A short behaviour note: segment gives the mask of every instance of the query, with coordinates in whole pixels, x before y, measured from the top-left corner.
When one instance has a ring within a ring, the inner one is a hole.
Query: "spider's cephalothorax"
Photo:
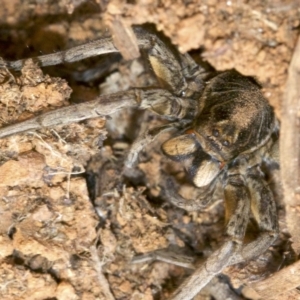
[[[279,128],[272,109],[262,94],[257,83],[252,79],[241,75],[235,71],[228,71],[209,75],[187,54],[180,54],[156,35],[140,27],[134,29],[140,49],[146,52],[158,83],[156,87],[134,88],[124,92],[101,96],[92,101],[58,109],[44,114],[24,122],[0,129],[0,138],[22,132],[57,125],[61,125],[93,117],[109,115],[120,109],[127,107],[135,107],[149,110],[169,120],[170,124],[144,132],[133,144],[128,155],[127,166],[132,166],[137,158],[140,150],[162,132],[179,130],[178,135],[167,141],[162,146],[163,152],[172,159],[181,161],[195,186],[199,187],[199,198],[187,201],[174,190],[174,185],[167,181],[166,198],[175,205],[188,210],[197,210],[207,205],[216,189],[222,187],[226,209],[226,233],[228,237],[225,243],[176,290],[171,299],[192,299],[214,276],[222,271],[226,266],[256,257],[266,250],[271,245],[278,233],[278,226],[276,208],[272,193],[264,178],[261,168],[262,163],[277,162]],[[38,57],[34,60],[43,66],[78,60],[91,56],[107,53],[118,52],[110,36],[66,51]],[[261,232],[258,238],[249,244],[242,244],[251,211]],[[0,66],[19,70],[23,66],[24,60],[14,62],[2,61]]]
[[[274,128],[274,115],[272,109],[261,93],[257,85],[248,78],[241,76],[236,72],[232,71],[222,73],[211,80],[206,87],[201,100],[204,106],[195,120],[194,127],[199,137],[201,144],[205,151],[218,159],[226,161],[244,152],[251,152],[257,149],[266,142]]]

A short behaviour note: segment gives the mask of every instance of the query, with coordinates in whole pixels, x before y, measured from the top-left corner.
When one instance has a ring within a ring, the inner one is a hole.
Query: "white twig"
[[[103,275],[102,268],[103,262],[102,264],[97,253],[97,250],[95,246],[94,245],[90,247],[90,251],[92,259],[94,263],[94,267],[97,273],[98,280],[101,287],[103,293],[105,297],[105,299],[110,300],[115,300],[115,299],[110,290],[109,284],[105,276]]]

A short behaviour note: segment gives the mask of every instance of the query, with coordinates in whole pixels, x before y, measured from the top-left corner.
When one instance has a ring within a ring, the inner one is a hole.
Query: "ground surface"
[[[195,213],[187,213],[162,201],[160,197],[162,176],[174,176],[181,184],[181,191],[190,199],[195,191],[188,183],[181,167],[163,157],[159,149],[159,141],[152,145],[141,155],[139,165],[133,169],[123,171],[125,151],[143,126],[154,126],[161,121],[147,113],[126,110],[108,120],[101,118],[9,137],[0,141],[0,299],[90,299],[111,299],[111,293],[115,299],[165,299],[190,271],[161,262],[132,265],[130,261],[134,255],[168,247],[186,247],[201,259],[208,255],[223,242],[224,209],[219,199],[208,209]],[[255,76],[262,85],[264,93],[280,118],[285,83],[299,28],[299,1],[254,1],[166,1],[87,1],[81,0],[41,1],[3,0],[1,4],[0,56],[6,60],[14,60],[62,50],[113,32],[117,36],[120,28],[136,24],[152,23],[167,36],[182,52],[191,51],[195,59],[202,58],[219,71],[234,68],[243,74]],[[29,61],[19,73],[12,73],[5,69],[0,72],[0,121],[2,126],[29,118],[38,113],[73,103],[91,100],[98,95],[127,89],[131,87],[151,85],[154,80],[142,59],[125,62],[118,54],[67,65],[41,69]],[[235,299],[258,299],[251,287],[251,283],[264,278],[295,260],[285,222],[285,204],[282,199],[278,172],[274,172],[269,184],[274,185],[280,219],[280,237],[273,247],[259,259],[246,265],[232,267],[213,283],[218,289],[207,287],[196,299],[225,299],[217,291],[227,291],[229,279],[235,290]],[[284,298],[279,299],[300,299],[295,289]]]

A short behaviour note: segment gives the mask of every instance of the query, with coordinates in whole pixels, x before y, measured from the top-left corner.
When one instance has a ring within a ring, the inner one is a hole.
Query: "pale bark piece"
[[[120,52],[122,55],[124,59],[129,60],[135,59],[139,57],[140,55],[137,38],[136,37],[133,30],[132,30],[131,26],[126,25],[124,21],[118,16],[116,15],[117,16],[113,16],[113,19],[110,25],[110,28],[112,35],[113,40],[116,47]]]
[[[299,84],[300,80],[300,39],[299,39],[292,58],[288,72],[288,76],[285,93],[283,101],[280,140],[280,152],[281,170],[282,182],[284,190],[284,198],[286,206],[286,219],[291,236],[293,250],[298,254],[300,253],[300,237],[299,233],[300,221],[300,130],[299,125],[300,119],[300,88]]]
[[[299,286],[300,278],[300,261],[299,261],[281,270],[272,276],[262,281],[252,284],[251,287],[260,295],[262,299],[297,299],[295,298],[283,298],[289,295],[295,294],[298,291],[291,291]],[[300,294],[298,294],[298,299],[300,298]]]

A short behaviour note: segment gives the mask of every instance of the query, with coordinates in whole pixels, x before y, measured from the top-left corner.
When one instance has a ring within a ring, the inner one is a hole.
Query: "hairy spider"
[[[265,180],[261,167],[262,163],[277,162],[279,126],[271,107],[263,96],[257,83],[252,79],[241,75],[234,70],[218,73],[208,73],[193,60],[189,54],[181,54],[173,48],[169,46],[154,34],[143,28],[137,26],[134,30],[139,48],[147,53],[152,68],[159,82],[160,87],[135,88],[125,91],[99,97],[92,101],[58,109],[41,115],[29,120],[0,129],[0,138],[14,134],[56,125],[61,125],[98,116],[106,116],[126,107],[133,107],[149,110],[171,121],[168,125],[146,132],[135,141],[128,155],[127,165],[131,166],[137,160],[139,151],[161,133],[176,129],[179,134],[163,143],[162,150],[171,159],[182,162],[193,183],[199,190],[199,198],[190,200],[186,200],[175,191],[172,183],[168,181],[166,195],[174,205],[190,211],[201,209],[209,203],[216,188],[223,187],[226,210],[226,233],[228,237],[223,246],[211,255],[174,293],[171,299],[191,299],[217,274],[227,266],[257,257],[269,247],[278,235],[278,224],[275,204],[272,193]],[[88,57],[107,53],[118,52],[110,36],[64,51],[48,55],[39,56],[33,60],[44,66],[79,60]],[[242,243],[251,211],[261,231],[257,239],[247,244]],[[16,70],[21,69],[25,60],[12,61],[3,61],[0,66]]]

